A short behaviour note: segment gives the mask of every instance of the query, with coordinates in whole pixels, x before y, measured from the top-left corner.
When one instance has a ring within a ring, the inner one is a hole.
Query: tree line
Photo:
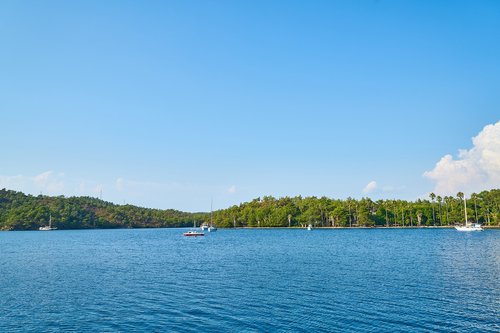
[[[431,192],[428,200],[417,200],[413,202],[402,200],[380,200],[374,201],[369,198],[363,198],[359,200],[348,198],[344,200],[332,199],[325,197],[289,197],[275,198],[271,196],[266,196],[222,210],[214,212],[214,220],[217,225],[223,227],[303,227],[310,225],[317,227],[392,227],[447,226],[464,223],[464,194],[460,191],[455,197],[451,196],[440,197]],[[475,222],[490,226],[500,226],[500,190],[495,189],[490,191],[484,191],[478,194],[474,193],[467,200],[468,204],[467,209],[469,222]]]
[[[48,225],[50,217],[52,217],[52,225],[60,229],[122,228],[184,227],[191,226],[195,220],[201,221],[205,219],[206,213],[188,213],[171,209],[165,210],[145,208],[129,205],[118,205],[95,198],[89,197],[67,197],[61,196],[53,197],[41,195],[37,196],[27,195],[19,192],[3,189],[0,192],[0,230],[35,230],[44,225]]]
[[[429,199],[412,201],[398,200],[380,200],[374,201],[369,198],[340,200],[323,197],[287,197],[277,198],[266,196],[224,209],[213,212],[213,223],[219,227],[227,228],[238,227],[303,227],[310,225],[317,227],[398,227],[447,226],[464,223],[464,194],[460,192],[455,196],[438,196],[431,192]],[[190,213],[171,209],[165,210],[145,208],[131,205],[119,205],[92,197],[34,196],[10,190],[2,189],[0,193],[0,230],[37,230],[40,226],[47,225],[51,216],[53,226],[62,229],[182,227],[191,227],[196,221],[198,225],[210,222],[210,212]],[[472,194],[467,200],[468,220],[490,226],[500,226],[500,189],[496,189]]]

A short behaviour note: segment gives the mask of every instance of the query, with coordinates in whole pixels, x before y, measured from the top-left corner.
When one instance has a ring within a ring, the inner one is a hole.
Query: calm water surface
[[[373,332],[387,331],[396,332],[500,332],[500,230],[490,230],[479,233],[461,233],[454,230],[291,230],[223,230],[198,238],[182,237],[183,229],[144,229],[140,230],[109,230],[0,233],[0,332],[55,332],[59,331],[102,332],[174,331],[191,332],[328,332],[332,331]]]

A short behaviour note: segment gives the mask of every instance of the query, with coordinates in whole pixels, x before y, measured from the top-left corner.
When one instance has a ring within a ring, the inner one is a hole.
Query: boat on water
[[[481,225],[482,224],[474,223],[469,223],[464,226],[455,226],[455,229],[459,231],[482,231],[484,230]]]
[[[184,237],[185,236],[191,237],[204,236],[204,234],[205,233],[194,230],[190,230],[188,231],[183,233]],[[194,221],[194,223],[193,228],[196,229],[196,221]]]
[[[210,223],[207,229],[209,233],[210,232],[214,232],[218,230],[217,229],[213,224],[212,214],[213,208],[213,201],[212,199],[211,206],[210,219]]]
[[[467,213],[467,209],[465,195],[464,197],[464,209],[465,221],[465,225],[461,226],[455,226],[455,229],[458,231],[466,232],[475,231],[482,231],[484,230],[481,225],[482,224],[476,223],[470,223],[468,222]]]
[[[46,231],[57,230],[57,227],[52,227],[52,219],[50,214],[49,221],[49,225],[47,226],[43,226],[39,227],[39,230],[42,231]]]
[[[202,224],[200,227],[201,230],[208,230],[209,228],[210,227],[206,224]]]
[[[191,230],[189,231],[188,231],[182,234],[185,236],[190,237],[204,236],[204,233],[202,232]]]
[[[310,230],[308,231],[312,230],[312,226],[310,223],[307,228],[307,230]]]

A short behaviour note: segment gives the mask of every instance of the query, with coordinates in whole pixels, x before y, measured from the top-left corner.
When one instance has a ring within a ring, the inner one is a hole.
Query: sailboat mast
[[[212,221],[212,217],[213,203],[213,199],[211,199],[211,205],[210,220],[210,224],[211,228],[213,224]]]
[[[464,207],[465,221],[465,225],[467,225],[468,221],[467,216],[467,212],[466,199],[464,194]]]
[[[51,214],[49,214],[49,228],[51,228]]]

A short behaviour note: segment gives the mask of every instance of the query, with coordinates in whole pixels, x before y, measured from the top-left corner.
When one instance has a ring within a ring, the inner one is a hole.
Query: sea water
[[[183,229],[124,229],[120,230],[83,230],[39,232],[0,232],[0,332],[175,332],[397,332],[500,332],[500,230],[464,234],[451,229],[353,229],[349,230],[259,229],[219,230],[201,237],[182,237]]]

